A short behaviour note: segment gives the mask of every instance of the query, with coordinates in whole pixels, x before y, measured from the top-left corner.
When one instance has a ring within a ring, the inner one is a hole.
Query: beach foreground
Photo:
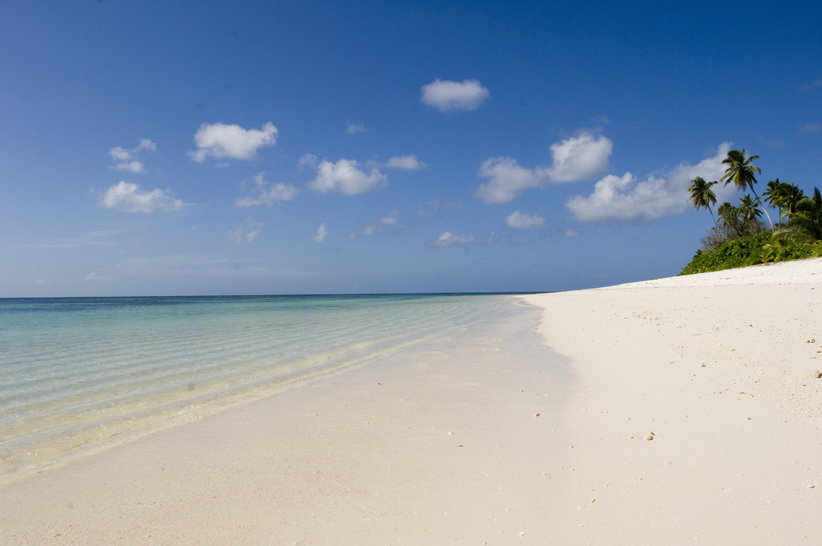
[[[455,335],[442,336],[346,373],[322,378],[282,394],[182,426],[0,488],[0,544],[694,544],[817,544],[821,542],[822,440],[818,426],[822,411],[822,380],[808,376],[822,366],[818,289],[822,291],[822,259],[581,291],[523,297],[518,312],[476,324]]]

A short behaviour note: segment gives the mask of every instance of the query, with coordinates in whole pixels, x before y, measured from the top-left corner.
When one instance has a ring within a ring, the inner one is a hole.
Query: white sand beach
[[[480,324],[452,338],[440,338],[359,368],[123,446],[0,488],[0,544],[352,544],[560,544],[565,545],[822,544],[822,434],[822,380],[810,376],[822,366],[822,259],[818,259],[572,292],[524,296],[518,319]]]

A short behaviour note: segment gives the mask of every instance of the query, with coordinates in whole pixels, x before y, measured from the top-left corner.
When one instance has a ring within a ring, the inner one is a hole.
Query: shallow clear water
[[[0,477],[31,470],[206,414],[273,394],[318,374],[331,373],[467,325],[490,313],[511,305],[511,299],[501,296],[465,295],[392,296],[304,296],[0,299]]]

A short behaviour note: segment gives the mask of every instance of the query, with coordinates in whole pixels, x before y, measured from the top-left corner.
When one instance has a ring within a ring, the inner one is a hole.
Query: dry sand
[[[822,438],[818,426],[822,410],[822,380],[807,376],[822,366],[822,332],[819,319],[822,285],[822,259],[573,292],[527,296],[514,316],[498,318],[354,370],[130,444],[0,489],[0,544],[566,544],[822,544]]]

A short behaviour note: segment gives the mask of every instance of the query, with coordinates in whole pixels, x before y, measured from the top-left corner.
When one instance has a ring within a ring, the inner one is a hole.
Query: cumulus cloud
[[[500,204],[510,202],[527,189],[543,187],[546,182],[556,183],[573,182],[588,179],[610,167],[608,159],[612,151],[612,143],[606,136],[596,136],[583,132],[579,136],[566,139],[550,146],[553,162],[551,167],[528,168],[519,165],[516,159],[508,157],[489,158],[481,164],[477,174],[478,178],[485,178],[489,181],[480,185],[473,195],[489,204]]]
[[[474,195],[489,204],[499,204],[509,202],[518,196],[523,190],[542,186],[544,174],[540,169],[534,170],[522,167],[518,164],[517,160],[509,157],[500,157],[496,158],[490,158],[483,162],[477,174],[478,177],[490,179],[487,183],[479,185]]]
[[[321,243],[323,242],[325,238],[328,233],[325,223],[321,223],[318,228],[314,234],[312,234],[311,238],[314,242]]]
[[[275,145],[278,135],[278,131],[272,123],[268,122],[262,126],[262,130],[254,129],[244,129],[238,125],[228,125],[221,123],[209,124],[202,124],[193,138],[198,150],[188,152],[189,157],[196,162],[203,162],[207,157],[249,160],[254,159],[259,148]]]
[[[351,135],[367,131],[367,127],[362,123],[358,124],[352,124],[351,122],[347,122],[347,127],[346,132]]]
[[[330,191],[339,191],[345,195],[355,195],[379,189],[387,184],[387,177],[375,167],[370,168],[367,173],[365,167],[360,169],[360,164],[355,160],[340,159],[337,163],[322,161],[317,168],[317,177],[308,184],[309,188],[324,194]]]
[[[111,169],[129,171],[135,173],[142,173],[146,172],[143,163],[137,160],[137,157],[142,151],[147,150],[152,152],[156,150],[156,144],[149,139],[144,138],[139,141],[138,147],[130,149],[125,149],[119,146],[111,148],[108,152],[114,162],[110,167]]]
[[[596,137],[592,134],[583,132],[579,136],[563,140],[550,146],[553,161],[553,165],[546,173],[552,182],[558,183],[563,182],[572,182],[591,178],[609,168],[609,157],[612,152],[613,143],[606,137],[601,135]]]
[[[310,168],[316,168],[318,162],[318,158],[315,154],[307,153],[300,157],[298,163],[301,168],[307,167]]]
[[[453,246],[471,244],[474,240],[474,236],[472,235],[453,234],[450,232],[446,231],[439,236],[436,240],[426,242],[426,246],[441,248],[445,248]]]
[[[510,227],[516,229],[526,229],[538,227],[544,225],[544,217],[537,215],[533,215],[516,210],[505,218],[505,223]]]
[[[255,222],[252,215],[246,219],[247,223],[247,226],[242,226],[228,232],[227,242],[234,244],[242,244],[244,239],[249,244],[260,236],[260,231],[264,223],[259,221]]]
[[[124,212],[143,213],[151,213],[155,211],[177,211],[182,209],[185,203],[181,200],[173,198],[170,194],[170,190],[155,189],[149,192],[139,190],[139,185],[122,181],[110,187],[100,199],[99,206],[106,208],[119,210]]]
[[[435,107],[442,111],[457,110],[474,110],[480,107],[490,96],[488,89],[481,84],[477,79],[465,80],[459,82],[436,79],[435,81],[422,87],[422,94],[420,100],[426,105]]]
[[[390,158],[385,165],[388,168],[408,170],[418,170],[427,166],[414,155],[403,155],[401,156],[395,156]]]
[[[667,172],[657,176],[652,174],[641,180],[630,173],[626,173],[622,176],[608,175],[596,183],[593,193],[585,197],[578,195],[571,197],[566,204],[577,220],[588,222],[611,221],[629,223],[641,223],[681,213],[690,207],[687,188],[695,177],[700,176],[708,181],[719,180],[724,173],[725,167],[722,162],[730,148],[730,143],[720,144],[717,154],[694,165],[684,162]],[[737,191],[733,186],[718,185],[714,187],[719,202],[724,201]]]
[[[235,206],[240,207],[249,207],[259,205],[269,205],[278,204],[282,201],[287,201],[293,199],[299,191],[293,185],[281,183],[270,185],[264,178],[265,173],[261,172],[253,177],[255,187],[249,196],[238,198],[235,201]]]

